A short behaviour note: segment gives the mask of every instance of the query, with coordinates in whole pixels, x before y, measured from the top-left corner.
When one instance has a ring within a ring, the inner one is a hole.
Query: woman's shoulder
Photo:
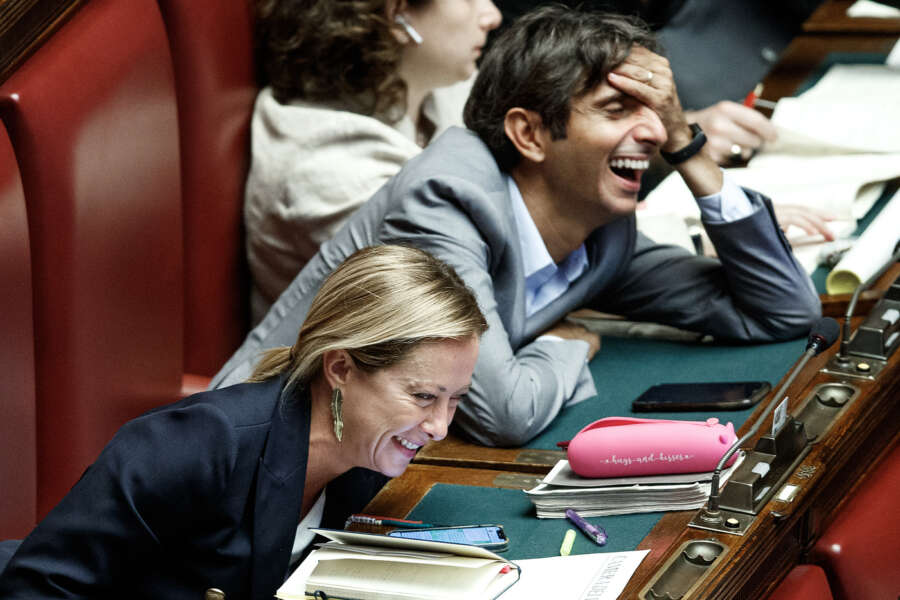
[[[274,378],[263,382],[253,383],[242,383],[197,393],[187,397],[180,401],[147,413],[145,417],[160,413],[164,414],[183,413],[195,414],[200,418],[221,421],[223,426],[237,428],[269,423],[280,398],[283,381],[279,378]]]
[[[125,473],[161,463],[174,465],[172,469],[153,468],[161,484],[167,479],[175,479],[165,485],[176,486],[179,472],[204,473],[204,477],[225,476],[231,472],[242,451],[260,445],[265,439],[280,397],[281,381],[277,379],[268,382],[236,385],[196,394],[174,403],[151,410],[123,425],[101,454],[96,464],[105,465],[112,471]]]
[[[281,102],[275,98],[271,88],[265,88],[259,92],[255,106],[253,119],[254,135],[268,134],[283,142],[291,142],[304,147],[308,153],[328,145],[338,143],[344,145],[358,144],[391,146],[403,149],[407,154],[418,152],[418,148],[413,141],[391,124],[354,109],[353,103],[337,101],[326,103],[295,99],[288,102]]]

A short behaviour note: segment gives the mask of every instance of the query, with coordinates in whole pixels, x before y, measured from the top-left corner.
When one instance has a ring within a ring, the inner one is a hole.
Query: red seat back
[[[95,0],[87,3],[0,87],[0,115],[7,127],[19,163],[27,206],[33,267],[38,463],[38,518],[42,517],[69,489],[121,424],[143,411],[177,397],[182,373],[183,290],[180,173],[175,89],[168,44],[158,7],[153,0]]]
[[[0,439],[3,445],[0,454],[0,539],[24,537],[36,522],[36,455],[34,351],[31,275],[31,259],[24,193],[17,163],[5,128],[0,123],[0,281],[4,290],[0,294],[0,418]]]
[[[810,557],[813,562],[821,564],[829,575],[835,598],[842,600],[865,600],[897,597],[900,592],[900,512],[897,508],[897,500],[900,496],[900,444],[896,444],[869,474],[816,543]]]
[[[766,600],[832,600],[832,596],[827,578],[824,572],[820,567],[813,565],[797,565],[792,569],[768,598]]]
[[[249,159],[249,124],[257,89],[253,72],[252,25],[250,9],[246,0],[158,0],[171,44],[177,86],[181,147],[184,217],[185,279],[185,373],[212,376],[243,341],[249,325],[249,277],[245,264],[242,219],[243,194]]]

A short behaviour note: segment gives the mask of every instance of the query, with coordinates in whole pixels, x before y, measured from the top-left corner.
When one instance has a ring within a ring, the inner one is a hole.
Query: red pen
[[[756,101],[762,93],[763,89],[763,83],[758,83],[752,91],[747,94],[743,102],[744,106],[750,107],[754,107]]]
[[[752,91],[747,94],[743,101],[743,105],[752,108],[757,106],[770,109],[774,109],[776,103],[759,98],[763,90],[763,83],[758,83]]]

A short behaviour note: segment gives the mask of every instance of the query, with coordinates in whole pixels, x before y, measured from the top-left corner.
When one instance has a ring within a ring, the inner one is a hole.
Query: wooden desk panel
[[[558,460],[565,458],[565,452],[561,450],[548,450],[521,448],[496,448],[484,447],[462,439],[454,435],[449,436],[440,442],[430,444],[421,449],[414,460],[421,464],[515,471],[538,474],[546,474]]]
[[[856,0],[828,0],[820,5],[803,25],[804,32],[813,33],[886,33],[900,34],[900,18],[856,18],[847,16],[846,11]]]
[[[839,506],[862,480],[880,455],[898,438],[895,425],[900,417],[900,354],[894,355],[879,380],[870,382],[861,379],[835,378],[817,371],[837,349],[833,349],[817,358],[797,379],[805,382],[789,389],[791,411],[795,411],[816,385],[832,381],[846,381],[860,388],[860,395],[819,443],[815,445],[788,481],[803,488],[801,494],[790,504],[770,500],[745,536],[724,535],[686,527],[692,514],[672,513],[660,521],[651,534],[639,547],[644,548],[652,544],[673,549],[689,539],[718,539],[731,548],[722,564],[706,577],[702,586],[691,596],[695,598],[726,598],[747,599],[764,597],[798,560],[832,518]],[[668,551],[661,555],[655,547],[626,589],[623,598],[634,598],[668,556]],[[813,476],[806,480],[797,475],[803,470],[813,470]]]
[[[762,98],[775,101],[785,96],[791,96],[809,77],[830,53],[865,53],[888,54],[900,36],[900,32],[886,34],[855,34],[839,35],[817,34],[802,35],[794,39],[783,52],[777,64],[763,80],[764,88]]]
[[[531,473],[512,473],[506,470],[498,470],[411,464],[401,476],[391,480],[366,507],[363,513],[368,514],[403,518],[409,514],[428,492],[434,484],[440,483],[486,487],[499,487],[519,489],[527,489],[536,486],[541,477]],[[369,526],[354,526],[350,529],[380,532],[384,532],[393,528]]]

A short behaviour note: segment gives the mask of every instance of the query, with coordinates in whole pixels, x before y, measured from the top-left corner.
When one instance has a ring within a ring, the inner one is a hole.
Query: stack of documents
[[[567,460],[560,460],[538,486],[525,492],[534,504],[538,518],[565,518],[565,509],[572,508],[583,516],[589,517],[661,511],[692,510],[703,506],[709,495],[712,472],[597,479],[582,478],[572,471]],[[722,472],[720,486],[744,458],[741,454],[731,467]]]

